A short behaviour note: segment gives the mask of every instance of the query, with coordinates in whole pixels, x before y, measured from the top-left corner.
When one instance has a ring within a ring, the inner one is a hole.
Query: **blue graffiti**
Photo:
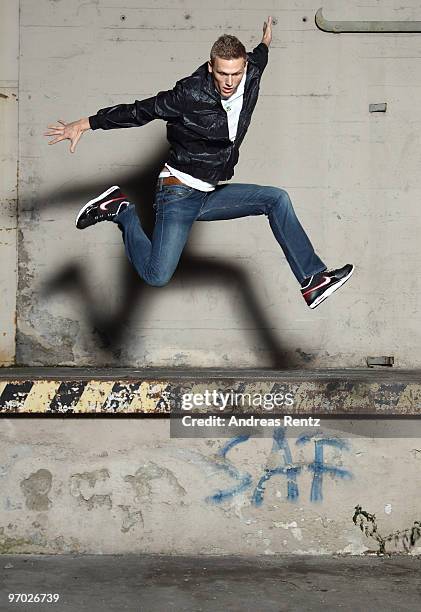
[[[241,474],[233,464],[227,459],[226,455],[233,447],[245,442],[249,439],[249,435],[244,435],[235,437],[223,446],[216,456],[221,459],[215,464],[216,468],[226,473],[238,482],[237,486],[224,490],[220,490],[205,499],[210,503],[220,503],[241,493],[252,485],[252,476],[247,472]]]
[[[346,441],[335,438],[321,438],[315,440],[315,460],[307,466],[308,470],[313,472],[313,477],[310,496],[310,500],[314,502],[323,501],[323,475],[328,473],[343,479],[352,479],[352,473],[348,470],[325,464],[324,461],[324,447],[329,446],[337,448],[340,450],[349,450],[349,446]],[[296,445],[302,445],[311,441],[317,435],[304,435],[299,437],[296,441]]]
[[[295,502],[299,497],[298,478],[304,467],[313,474],[310,496],[310,502],[319,502],[323,500],[323,478],[326,473],[342,479],[352,479],[353,475],[350,471],[324,462],[324,447],[329,446],[342,450],[351,450],[347,441],[336,438],[326,437],[320,432],[313,434],[300,436],[295,443],[298,448],[314,441],[314,461],[306,465],[294,463],[290,447],[286,436],[284,427],[277,427],[273,433],[273,442],[270,457],[279,463],[275,468],[264,468],[264,472],[259,479],[251,497],[251,504],[257,507],[261,506],[264,500],[264,495],[267,483],[273,477],[278,475],[286,478],[288,501]],[[236,436],[226,443],[217,454],[216,468],[224,472],[237,482],[236,486],[223,490],[219,490],[206,498],[207,503],[219,504],[242,493],[251,487],[253,483],[251,474],[247,472],[241,473],[227,457],[227,453],[234,447],[249,440],[250,435]]]
[[[301,471],[301,466],[293,466],[292,456],[285,434],[285,428],[279,427],[274,430],[273,436],[272,455],[278,452],[282,452],[282,458],[283,464],[273,469],[265,468],[265,472],[259,481],[254,491],[252,498],[253,505],[259,506],[263,503],[264,491],[267,481],[275,475],[284,475],[287,479],[287,499],[291,501],[298,500],[299,494],[297,480],[297,476]]]

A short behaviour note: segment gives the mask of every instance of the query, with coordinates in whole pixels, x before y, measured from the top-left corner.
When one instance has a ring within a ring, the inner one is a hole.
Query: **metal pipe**
[[[329,21],[324,18],[322,12],[322,8],[319,8],[315,16],[315,23],[320,30],[331,33],[421,33],[421,21]]]

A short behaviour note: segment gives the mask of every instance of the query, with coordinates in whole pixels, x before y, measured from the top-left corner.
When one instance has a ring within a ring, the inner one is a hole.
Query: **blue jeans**
[[[282,249],[294,275],[300,283],[306,278],[327,268],[315,252],[310,241],[296,216],[287,192],[275,187],[246,184],[226,184],[218,186],[212,192],[202,192],[185,185],[163,185],[159,179],[154,206],[156,217],[152,240],[147,237],[142,228],[134,206],[130,205],[114,219],[122,231],[127,255],[140,277],[152,286],[164,286],[171,278],[177,266],[191,228],[195,221],[225,220],[255,215],[267,215],[273,234]]]

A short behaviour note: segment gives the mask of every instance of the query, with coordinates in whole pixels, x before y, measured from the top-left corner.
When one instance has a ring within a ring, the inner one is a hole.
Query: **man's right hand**
[[[58,125],[52,125],[48,126],[49,131],[43,134],[48,137],[53,136],[54,138],[48,143],[49,145],[54,144],[63,140],[68,139],[71,141],[70,150],[71,154],[75,152],[75,148],[81,137],[84,132],[90,129],[90,126],[88,118],[84,118],[67,124],[64,120],[58,120]]]

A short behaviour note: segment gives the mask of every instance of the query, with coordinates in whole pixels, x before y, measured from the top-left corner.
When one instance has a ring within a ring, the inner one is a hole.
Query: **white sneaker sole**
[[[319,305],[334,292],[342,286],[352,275],[354,270],[354,266],[353,265],[351,271],[340,281],[330,287],[320,296],[309,306],[312,309],[316,308]]]
[[[120,188],[118,187],[120,186],[113,186],[101,194],[97,197],[91,200],[86,204],[82,207],[77,216],[76,221],[76,227],[80,218],[83,214],[89,207],[102,199],[107,196],[115,190]]]

